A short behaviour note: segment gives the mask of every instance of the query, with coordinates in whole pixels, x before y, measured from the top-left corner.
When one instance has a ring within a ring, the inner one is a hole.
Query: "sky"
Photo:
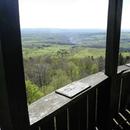
[[[108,2],[108,0],[19,0],[20,21],[21,27],[22,28],[75,28],[100,29],[106,29],[107,25]],[[130,0],[123,0],[125,1],[124,6],[123,16],[122,29],[126,29],[130,28]]]

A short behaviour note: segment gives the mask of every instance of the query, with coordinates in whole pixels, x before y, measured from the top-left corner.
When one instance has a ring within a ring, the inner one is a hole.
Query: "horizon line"
[[[38,28],[33,27],[29,28],[31,27],[26,28],[28,27],[20,27],[21,31],[23,29],[51,29],[64,30],[96,30],[107,31],[107,29],[103,28],[60,28],[48,27],[49,28],[43,27],[36,27]],[[126,29],[127,28],[122,28],[121,31],[130,31],[130,28]]]
[[[21,29],[68,29],[66,30],[71,29],[87,29],[96,30],[94,29],[99,30],[107,30],[104,28],[63,28],[49,27],[21,27]]]

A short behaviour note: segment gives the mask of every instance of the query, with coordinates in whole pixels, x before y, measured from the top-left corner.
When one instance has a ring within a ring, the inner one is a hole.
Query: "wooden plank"
[[[122,87],[122,91],[121,100],[120,111],[122,111],[126,108],[130,109],[130,86],[129,88],[130,82],[130,72],[128,72],[130,71],[126,72],[122,75],[125,75],[123,76]]]
[[[125,72],[129,70],[130,70],[130,66],[129,68],[127,65],[120,65],[122,66],[118,66],[118,73],[117,71],[118,74],[121,73]]]
[[[69,98],[73,98],[74,97],[80,93],[91,87],[90,85],[77,81],[73,82],[69,84],[64,87],[60,88],[61,89],[56,90],[56,93],[63,95]]]
[[[69,108],[69,130],[80,130],[85,129],[83,130],[87,129],[87,123],[88,125],[87,120],[87,104],[88,104],[87,100],[88,102],[87,97],[86,95],[85,97],[71,105]]]
[[[127,101],[128,89],[130,81],[129,82],[129,77],[126,77],[126,76],[122,78],[122,85],[121,90],[122,88],[121,93],[121,97],[120,108],[120,112],[126,111],[125,110],[127,105]]]
[[[55,130],[54,119],[54,117],[48,120],[49,121],[44,121],[40,126],[40,130]]]
[[[0,110],[0,123],[1,127],[6,127],[4,126],[8,125],[8,127],[12,127],[10,117],[8,102],[7,103],[8,100],[6,94],[6,87],[5,89],[6,84],[4,71],[3,58],[1,48],[1,42],[0,44],[0,64],[1,62],[0,67],[0,73],[1,71],[0,78],[0,87],[1,85],[0,90],[0,103],[1,101]]]
[[[110,130],[106,127],[108,127],[109,121],[109,107],[108,107],[110,96],[108,91],[110,91],[110,81],[109,79],[101,83],[99,87],[97,89],[97,111],[96,120],[97,124],[95,125],[97,125],[99,129],[106,130]]]
[[[60,108],[61,110],[63,106],[64,107],[69,101],[70,103],[70,99],[61,95],[57,94],[54,92],[50,94],[46,96],[45,96],[33,103],[29,106],[29,111],[30,123],[31,125],[43,119],[47,118],[51,118],[52,115],[53,117],[55,112],[56,113]]]
[[[67,109],[63,110],[56,115],[56,130],[67,130],[68,127],[66,126],[68,126],[67,121],[68,123],[67,118]]]
[[[31,130],[40,130],[39,126],[34,126],[32,125],[30,129]]]
[[[18,0],[0,0],[0,28],[0,74],[0,104],[1,102],[0,109],[0,125],[1,123],[3,129],[6,130],[27,130],[29,127],[29,121],[27,109],[26,95],[24,79],[23,64],[22,58],[22,54],[21,39],[20,32],[19,17]]]
[[[69,109],[69,130],[80,130],[80,118],[79,120],[81,113],[80,104],[81,103],[77,102],[73,104],[69,107],[68,111]]]
[[[87,130],[88,128],[88,95],[87,95],[83,98],[82,98],[80,102],[81,102],[81,106],[80,104],[81,109],[80,122],[80,130]]]
[[[93,89],[88,95],[88,126],[89,130],[95,129],[94,128],[96,124],[95,115],[96,117],[96,89]]]
[[[122,90],[122,88],[121,83],[122,85],[121,80],[121,74],[120,74],[118,75],[117,75],[115,79],[112,79],[112,81],[111,88],[112,86],[111,95],[111,102],[112,100],[111,105],[111,112],[113,116],[117,115],[119,111],[120,103],[120,94]]]
[[[114,116],[118,113],[119,109],[119,105],[120,93],[120,88],[121,80],[119,74],[114,81],[111,81],[111,79],[109,79],[105,82],[99,87],[98,88],[98,98],[97,115],[97,120],[99,129],[104,129],[108,130],[108,127],[113,127],[111,126],[112,124],[112,120],[113,116]],[[114,88],[112,92],[111,91],[110,87],[112,84],[110,83],[113,83],[113,86],[117,86],[115,87]],[[112,95],[109,94],[111,93]]]
[[[118,113],[119,111],[123,113],[125,110],[127,106],[128,97],[130,97],[128,95],[130,94],[129,91],[129,86],[130,82],[129,79],[130,75],[129,66],[128,69],[123,69],[125,70],[124,73],[122,69],[122,72],[119,72],[123,74],[121,74],[121,78],[120,81],[121,79],[120,90],[119,104],[119,108]]]

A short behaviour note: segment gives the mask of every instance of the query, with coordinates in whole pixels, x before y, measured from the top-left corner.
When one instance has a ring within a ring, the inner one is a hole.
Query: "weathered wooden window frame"
[[[19,17],[18,4],[18,0],[1,0],[0,3],[0,104],[1,102],[0,109],[0,126],[4,127],[5,129],[6,130],[28,130],[29,128],[29,119],[28,114],[27,105],[24,76],[23,65],[22,53],[21,40],[20,32]],[[106,92],[110,95],[110,101],[108,105],[112,110],[112,103],[113,103],[111,98],[113,94],[113,90],[116,90],[115,81],[117,73],[118,57],[119,48],[120,34],[121,24],[122,4],[123,0],[109,0],[108,22],[107,34],[106,57],[106,61],[105,72],[110,78],[110,91]],[[112,115],[111,111],[109,111],[109,114]],[[110,118],[111,120],[111,115]]]

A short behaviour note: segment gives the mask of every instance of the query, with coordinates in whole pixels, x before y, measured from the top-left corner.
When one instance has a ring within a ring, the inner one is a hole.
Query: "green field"
[[[81,58],[89,56],[93,56],[95,58],[102,56],[105,57],[105,49],[103,48],[99,49],[101,48],[97,48],[83,47],[79,47],[81,46],[74,48],[70,45],[52,45],[48,47],[39,48],[35,47],[36,48],[23,48],[23,55],[25,59],[27,59],[31,57],[51,56],[55,57],[57,56],[57,52],[62,49],[63,49],[69,52],[68,58]],[[122,51],[122,53],[121,51],[122,55],[126,57],[126,56],[130,56],[130,52],[128,51]]]
[[[63,49],[69,52],[69,53],[68,57],[71,58],[82,58],[88,56],[93,56],[94,58],[102,56],[105,56],[105,49],[101,48],[102,49],[97,48],[81,47],[76,47],[74,48],[70,45],[52,45],[48,47],[38,48],[23,48],[23,55],[25,59],[32,57],[47,56],[47,55],[51,56],[55,56],[53,57],[57,56],[57,52],[62,49]]]

